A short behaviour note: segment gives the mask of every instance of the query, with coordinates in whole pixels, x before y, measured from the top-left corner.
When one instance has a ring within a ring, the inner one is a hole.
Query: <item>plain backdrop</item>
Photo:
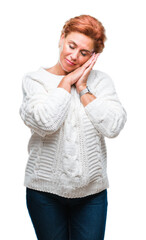
[[[42,67],[50,67],[57,63],[58,57],[58,44],[61,30],[66,20],[82,14],[88,14],[94,16],[102,22],[106,30],[107,39],[103,53],[100,55],[94,67],[109,74],[113,80],[120,100],[127,112],[127,121],[125,126],[118,137],[111,139],[106,139],[108,162],[108,174],[110,186],[108,190],[108,211],[105,238],[105,240],[133,240],[146,239],[145,223],[146,215],[146,196],[145,192],[146,180],[146,143],[145,139],[146,129],[146,120],[145,107],[146,103],[145,94],[146,90],[145,86],[146,76],[145,70],[146,54],[146,39],[145,26],[146,18],[144,1],[124,0],[123,1],[111,0],[94,1],[76,0],[69,1],[65,0],[60,1],[38,0],[6,0],[0,3],[0,31],[1,35],[0,40],[0,81],[1,86],[0,97],[0,124],[1,128],[0,135],[1,144],[0,189],[0,214],[1,222],[0,239],[31,240],[35,240],[36,238],[27,210],[25,201],[24,172],[28,157],[27,146],[30,136],[30,130],[25,126],[20,117],[19,110],[22,100],[22,78],[24,74],[30,71],[35,71]]]

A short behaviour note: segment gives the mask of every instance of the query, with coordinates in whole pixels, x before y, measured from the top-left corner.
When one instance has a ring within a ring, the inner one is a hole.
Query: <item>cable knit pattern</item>
[[[23,87],[24,100],[22,105],[20,109],[20,113],[21,117],[25,120],[25,124],[29,127],[31,127],[35,131],[42,136],[44,136],[47,134],[51,134],[55,132],[60,128],[66,117],[69,106],[71,95],[67,91],[62,88],[55,88],[47,92],[43,85],[41,85],[35,78],[31,78],[28,74],[23,78],[23,82],[22,89]]]
[[[105,137],[111,138],[115,137],[119,134],[121,129],[123,128],[127,118],[126,112],[124,108],[122,106],[120,102],[116,93],[114,85],[110,77],[106,74],[97,71],[96,74],[96,79],[100,78],[99,79],[99,81],[97,81],[93,90],[94,94],[97,98],[93,101],[88,104],[85,108],[86,113],[96,129],[100,131],[102,135],[107,136]]]
[[[87,83],[92,92],[97,98],[84,107],[80,100],[79,96],[74,85],[71,88],[71,94],[62,88],[57,87],[63,76],[51,74],[41,67],[38,71],[27,73],[22,79],[23,100],[19,110],[20,115],[25,124],[31,129],[31,137],[28,144],[28,150],[29,156],[25,171],[25,178],[24,185],[30,188],[42,191],[49,192],[68,198],[73,198],[82,197],[99,192],[109,187],[107,172],[107,161],[106,146],[104,137],[112,138],[118,135],[126,122],[127,116],[125,109],[122,106],[117,96],[114,85],[110,77],[106,74],[96,70],[92,70],[88,78]]]

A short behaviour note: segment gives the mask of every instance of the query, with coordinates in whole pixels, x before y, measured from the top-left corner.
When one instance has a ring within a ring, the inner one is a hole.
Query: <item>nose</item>
[[[71,55],[71,59],[75,61],[78,57],[78,51],[76,50],[77,51],[74,50]]]

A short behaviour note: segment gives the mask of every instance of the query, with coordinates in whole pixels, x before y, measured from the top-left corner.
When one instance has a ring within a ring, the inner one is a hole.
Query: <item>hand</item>
[[[65,76],[64,79],[72,85],[75,84],[75,85],[77,89],[78,92],[79,88],[85,87],[83,88],[85,88],[88,76],[97,59],[99,55],[94,53],[84,64],[70,73]]]
[[[82,65],[81,67],[83,71],[82,74],[79,79],[75,82],[75,87],[76,85],[77,92],[79,92],[86,88],[87,80],[91,70],[92,70],[93,67],[95,63],[96,62],[99,55],[99,53],[97,54],[94,53],[87,62]]]

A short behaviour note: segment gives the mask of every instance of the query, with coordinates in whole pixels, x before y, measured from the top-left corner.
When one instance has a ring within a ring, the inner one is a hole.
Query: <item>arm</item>
[[[85,107],[85,111],[95,128],[103,135],[109,138],[112,138],[117,136],[120,132],[124,126],[127,119],[127,114],[125,110],[120,102],[116,93],[114,85],[110,77],[104,73],[100,73],[100,80],[93,90],[93,94],[91,95],[87,93],[88,94],[84,94],[81,98],[81,101],[84,107]],[[96,54],[91,57],[82,67],[85,69],[83,73],[77,82],[75,83],[76,87],[78,93],[83,90],[86,86],[88,77],[90,72],[96,61],[99,55],[100,54]]]
[[[66,118],[70,103],[71,99],[71,94],[63,88],[62,87],[58,87],[52,90],[48,93],[39,82],[36,81],[30,77],[26,75],[23,79],[22,84],[23,97],[23,101],[19,110],[19,113],[22,119],[26,125],[41,136],[44,136],[48,134],[51,134],[57,131],[61,126]]]
[[[81,97],[81,101],[85,107],[85,109],[86,113],[96,129],[103,135],[109,138],[112,138],[117,136],[120,132],[124,126],[127,119],[127,114],[125,110],[122,106],[119,100],[113,83],[111,79],[108,75],[102,73],[101,79],[100,80],[95,88],[94,94],[93,97],[89,94],[85,94]]]
[[[95,99],[96,99],[96,96],[92,94],[88,93],[85,94],[80,97],[80,99],[84,107],[89,104],[89,103]],[[87,87],[85,86],[81,87],[78,88],[80,89],[77,89],[78,94],[79,93]]]

